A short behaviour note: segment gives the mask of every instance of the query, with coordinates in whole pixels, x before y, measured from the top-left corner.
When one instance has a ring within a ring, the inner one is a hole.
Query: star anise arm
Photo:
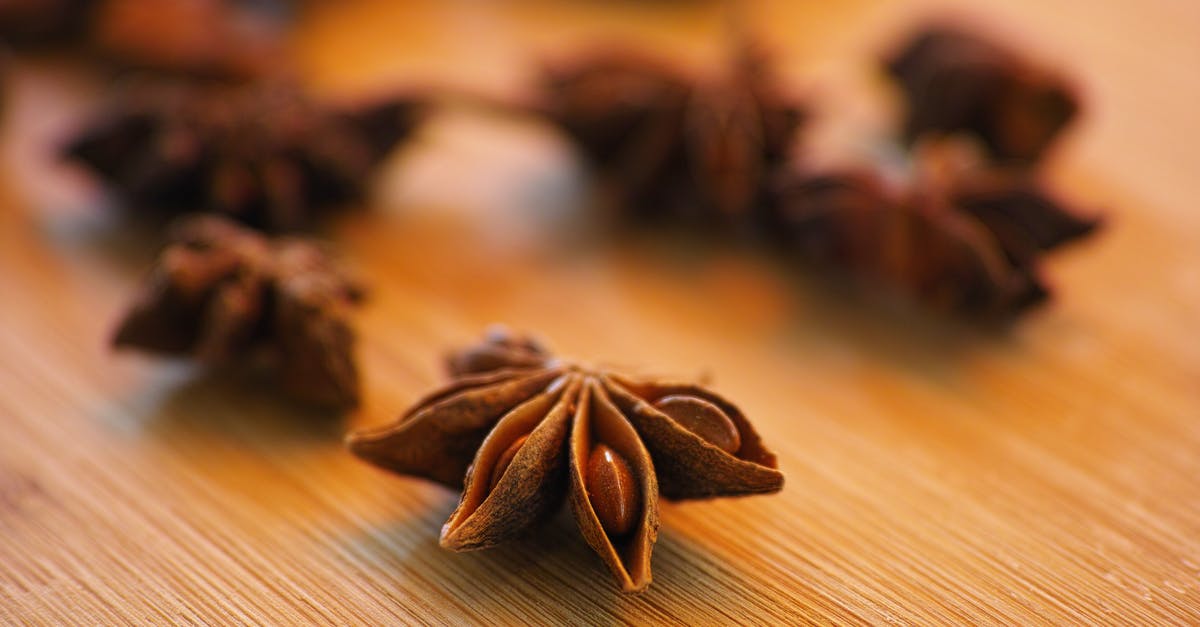
[[[699,386],[634,380],[610,376],[607,380],[606,390],[618,407],[631,421],[654,460],[661,492],[667,499],[678,500],[769,493],[783,489],[783,475],[778,471],[775,455],[764,447],[760,437],[738,408],[723,398]],[[707,439],[701,434],[713,433],[712,428],[701,432],[687,428],[666,412],[673,412],[671,398],[697,404],[695,398],[716,408],[709,421],[723,417],[729,421],[716,432],[728,432],[730,436]],[[727,442],[732,450],[724,450],[721,445]]]
[[[591,377],[580,399],[572,426],[569,445],[570,467],[570,503],[581,533],[585,540],[603,561],[617,580],[624,593],[643,591],[651,582],[650,558],[658,533],[658,486],[655,468],[649,453],[629,421],[609,398],[597,380]]]
[[[547,369],[522,372],[491,385],[467,388],[448,395],[434,394],[432,401],[394,423],[378,428],[351,433],[347,438],[347,445],[354,454],[376,465],[400,473],[424,477],[456,489],[461,488],[466,471],[487,434],[502,416],[522,402],[543,391],[548,384],[561,374],[559,370]]]
[[[559,377],[544,391],[513,409],[503,416],[483,441],[466,475],[462,495],[458,506],[442,528],[440,546],[457,552],[488,548],[517,536],[561,505],[566,486],[566,437],[582,383],[580,376],[568,374]]]
[[[277,296],[274,314],[273,329],[278,352],[281,385],[294,396],[321,405],[340,408],[351,408],[359,403],[358,373],[353,356],[354,336],[352,329],[344,319],[310,303],[305,303],[294,298]]]
[[[452,378],[510,368],[533,368],[545,366],[551,362],[553,356],[534,338],[513,333],[503,326],[496,325],[488,330],[484,341],[450,353],[446,359],[446,367]]]

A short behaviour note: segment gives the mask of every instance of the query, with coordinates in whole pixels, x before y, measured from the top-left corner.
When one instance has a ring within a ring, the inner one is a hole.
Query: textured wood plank
[[[88,192],[76,174],[53,166],[44,144],[61,134],[98,85],[51,63],[18,67],[4,131],[0,223],[0,623],[459,623],[463,622],[862,623],[1200,623],[1200,345],[1191,339],[1200,316],[1199,122],[1190,103],[1200,91],[1200,12],[1190,3],[1105,4],[1055,1],[991,3],[981,11],[1078,75],[1089,86],[1091,112],[1052,170],[1056,185],[1112,214],[1114,227],[1092,243],[1054,258],[1047,270],[1063,288],[1060,301],[1002,337],[914,314],[872,312],[750,250],[700,248],[689,242],[606,241],[562,234],[579,176],[555,136],[529,122],[456,111],[441,116],[378,186],[374,212],[345,220],[331,233],[376,290],[361,317],[367,397],[364,409],[341,421],[308,414],[247,383],[106,351],[104,339],[154,245],[84,203]],[[652,587],[640,597],[620,597],[565,515],[532,539],[488,552],[454,555],[437,548],[437,532],[456,496],[432,485],[389,476],[349,458],[339,444],[346,427],[385,422],[440,379],[438,355],[496,320],[542,331],[562,353],[684,376],[711,375],[718,390],[740,403],[778,454],[789,483],[778,496],[664,506]],[[335,96],[369,90],[405,77],[509,96],[520,91],[530,61],[599,34],[665,43],[693,62],[719,54],[720,6],[673,3],[394,3],[380,1],[319,7],[297,34],[294,49],[311,84]],[[811,86],[844,121],[827,125],[818,142],[845,146],[851,129],[881,128],[886,116],[859,93],[877,88],[863,64],[901,27],[937,5],[890,2],[804,3],[753,3],[748,22],[789,58],[787,77]]]

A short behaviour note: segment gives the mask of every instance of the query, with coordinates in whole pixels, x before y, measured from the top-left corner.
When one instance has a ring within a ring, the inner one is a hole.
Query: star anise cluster
[[[362,299],[361,287],[336,268],[326,252],[312,240],[290,237],[270,239],[218,216],[203,215],[182,219],[171,228],[171,243],[163,250],[113,337],[114,346],[173,356],[189,356],[212,367],[231,369],[259,360],[271,368],[281,389],[299,400],[333,408],[353,407],[358,401],[358,374],[353,358],[354,333],[348,321],[348,310]]]
[[[446,549],[461,551],[489,548],[523,534],[568,499],[581,534],[614,575],[623,592],[641,592],[651,581],[650,556],[658,533],[658,497],[677,500],[769,493],[780,490],[784,481],[774,458],[738,407],[702,386],[626,376],[604,369],[552,358],[539,342],[500,330],[492,332],[482,344],[459,351],[448,358],[453,381],[417,402],[393,424],[349,435],[348,448],[366,461],[395,472],[427,478],[463,491],[458,506],[442,529],[440,543]]]
[[[286,10],[267,1],[245,2],[238,0],[40,0],[0,0],[0,40],[22,47],[71,46],[79,48],[90,59],[102,59],[123,68],[134,68],[227,78],[248,78],[266,74],[277,63],[281,47],[279,15]]]
[[[271,232],[306,228],[324,214],[340,209],[360,198],[370,175],[394,145],[410,133],[420,105],[409,99],[396,99],[352,110],[331,110],[312,101],[291,87],[276,85],[235,87],[174,85],[137,85],[124,92],[65,148],[66,156],[98,174],[133,209],[163,215],[207,210]]]
[[[884,64],[906,98],[902,137],[910,148],[909,168],[919,173],[897,184],[882,162],[838,172],[814,172],[806,167],[796,142],[805,108],[769,75],[764,55],[746,52],[727,71],[704,78],[628,52],[610,52],[546,72],[543,109],[565,132],[618,192],[618,207],[634,216],[678,223],[705,223],[756,231],[797,257],[908,295],[937,308],[972,317],[1005,318],[1046,299],[1048,291],[1036,268],[1042,254],[1093,232],[1098,222],[1067,210],[1037,179],[1038,162],[1079,108],[1067,81],[999,46],[956,30],[933,28],[920,34]],[[958,144],[971,140],[980,147],[965,166],[957,155],[951,171],[928,177],[930,155],[963,153]]]
[[[615,191],[620,208],[640,218],[722,224],[743,220],[761,201],[769,179],[785,162],[805,118],[805,106],[772,79],[765,55],[746,49],[723,71],[705,78],[629,52],[605,52],[546,71],[543,108],[550,119],[567,133]]]
[[[855,170],[819,173],[792,171],[781,177],[767,214],[769,227],[788,250],[803,259],[866,282],[906,294],[935,308],[972,318],[1007,319],[1047,299],[1050,293],[1038,270],[1042,255],[1093,232],[1100,221],[1072,212],[1037,180],[1038,161],[1078,108],[1064,81],[997,46],[956,30],[933,29],[919,34],[885,65],[907,98],[904,137],[910,145],[907,176],[885,176],[883,164],[865,165]]]

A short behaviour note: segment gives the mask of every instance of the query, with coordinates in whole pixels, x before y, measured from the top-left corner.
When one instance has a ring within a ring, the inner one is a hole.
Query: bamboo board
[[[52,63],[18,67],[5,123],[0,223],[0,623],[741,623],[1200,623],[1200,300],[1200,121],[1193,104],[1200,91],[1200,9],[1186,2],[1103,3],[1024,0],[975,9],[1026,35],[1087,85],[1092,107],[1050,174],[1058,188],[1113,218],[1107,233],[1047,264],[1061,298],[1002,336],[908,312],[879,313],[745,248],[582,238],[568,216],[579,171],[565,166],[562,141],[527,122],[449,113],[390,165],[369,212],[338,222],[331,235],[375,290],[359,319],[367,398],[363,409],[341,421],[307,414],[248,383],[220,379],[179,365],[108,353],[104,340],[153,248],[90,205],[81,179],[54,166],[44,144],[65,128],[96,85]],[[563,354],[683,376],[710,376],[717,390],[739,402],[779,457],[788,485],[775,496],[664,506],[651,589],[638,597],[620,596],[565,515],[530,540],[488,552],[452,555],[437,548],[437,534],[457,496],[433,485],[386,475],[351,458],[339,445],[345,428],[387,421],[441,379],[439,355],[496,320],[539,331]],[[403,77],[428,77],[503,94],[521,84],[532,58],[600,34],[645,37],[702,60],[719,25],[719,7],[666,4],[436,2],[323,4],[299,28],[292,48],[311,84],[329,94],[352,94]],[[794,3],[753,3],[749,23],[789,58],[787,77],[834,96],[896,28],[931,8],[894,2]]]

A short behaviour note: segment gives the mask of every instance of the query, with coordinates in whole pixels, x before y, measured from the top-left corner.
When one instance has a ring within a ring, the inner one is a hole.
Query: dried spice
[[[0,0],[0,40],[21,47],[67,46],[85,53],[89,59],[102,59],[120,66],[225,78],[255,78],[276,69],[281,51],[283,24],[281,18],[287,11],[281,2],[228,0],[17,0]]]
[[[282,28],[275,16],[251,3],[224,0],[101,0],[93,10],[88,43],[96,54],[127,67],[231,78],[250,78],[265,75],[278,64],[282,47]]]
[[[783,482],[774,457],[742,413],[728,401],[701,386],[630,377],[548,357],[538,343],[531,349],[527,339],[494,331],[483,344],[452,355],[449,361],[456,376],[450,384],[419,401],[392,425],[351,434],[346,442],[353,453],[374,464],[395,472],[427,478],[463,491],[459,505],[442,529],[440,543],[447,549],[462,551],[488,548],[517,536],[554,511],[567,495],[582,535],[611,571],[624,592],[640,592],[651,582],[650,555],[657,536],[659,496],[676,500],[768,493],[780,490]],[[543,356],[538,363],[527,359],[535,354]]]
[[[97,0],[0,0],[0,38],[6,43],[21,46],[49,45],[71,40],[78,37],[85,31],[89,21],[91,8]]]
[[[1099,223],[1066,210],[1026,173],[998,171],[964,163],[953,151],[927,150],[920,157],[923,171],[899,189],[888,186],[877,172],[864,170],[821,175],[793,175],[780,186],[773,228],[789,250],[806,261],[903,292],[937,309],[977,318],[1007,318],[1045,300],[1049,293],[1037,270],[1041,254],[1091,233]]]
[[[903,136],[911,141],[928,134],[970,134],[980,141],[996,159],[1007,162],[1032,163],[1039,159],[1075,115],[1079,107],[1074,91],[1063,78],[1022,58],[1015,53],[970,34],[952,29],[935,27],[920,33],[885,63],[887,69],[902,91],[907,107]]]
[[[181,220],[172,229],[171,242],[163,251],[112,339],[116,347],[137,349],[165,355],[189,356],[216,368],[229,368],[262,360],[273,368],[280,388],[297,399],[331,408],[347,408],[358,404],[358,374],[353,358],[354,333],[347,320],[348,309],[363,298],[361,288],[337,269],[323,249],[310,240],[286,237],[271,240],[218,216],[196,216]]]
[[[719,78],[702,79],[659,62],[624,53],[602,53],[569,66],[547,70],[543,111],[570,136],[618,194],[620,206],[643,219],[678,219],[700,223],[726,223],[744,218],[761,203],[767,178],[784,163],[804,119],[804,107],[771,79],[764,55],[745,50]]]
[[[347,112],[330,111],[303,97],[296,90],[278,85],[245,87],[133,86],[66,147],[66,156],[92,169],[137,210],[162,215],[203,210],[221,214],[269,232],[309,227],[319,216],[343,207],[362,196],[369,175],[393,146],[410,132],[420,108],[413,100],[398,99]]]

